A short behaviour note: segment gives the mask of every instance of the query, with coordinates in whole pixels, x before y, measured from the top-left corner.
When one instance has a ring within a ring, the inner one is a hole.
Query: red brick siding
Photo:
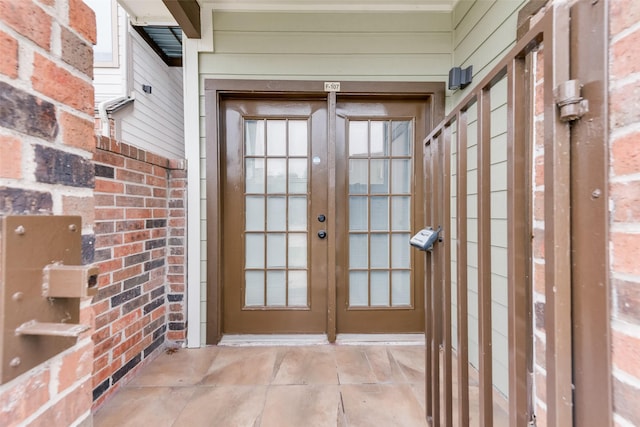
[[[0,112],[0,178],[0,215],[19,214],[52,214],[81,215],[83,223],[83,263],[93,262],[93,187],[94,181],[90,158],[95,148],[95,140],[91,134],[74,134],[67,129],[65,116],[73,117],[80,121],[90,120],[93,112],[93,93],[90,70],[71,67],[52,47],[62,45],[61,33],[72,39],[74,49],[90,56],[92,41],[81,34],[92,32],[93,24],[83,23],[74,28],[68,27],[68,0],[51,1],[13,0],[0,0]],[[90,331],[80,337],[76,345],[11,381],[0,385],[0,426],[28,425],[32,426],[77,425],[90,421],[93,355],[94,348]],[[84,93],[79,97],[51,97],[51,88],[59,84],[54,73],[42,73],[42,68],[34,65],[34,54],[38,63],[47,64],[50,70],[59,70]],[[82,300],[80,323],[93,326],[93,317],[90,301]]]
[[[640,309],[640,263],[637,256],[640,245],[640,153],[640,67],[637,59],[640,54],[640,2],[633,0],[609,1],[610,55],[609,67],[610,77],[609,85],[610,137],[610,184],[609,189],[611,213],[609,250],[611,263],[612,309],[612,336],[613,390],[615,420],[618,425],[640,425],[640,410],[637,405],[640,392]]]
[[[156,355],[164,346],[166,341],[181,342],[185,340],[184,286],[185,180],[186,172],[178,168],[182,162],[169,160],[129,145],[117,142],[105,137],[99,137],[95,160],[96,185],[95,192],[96,244],[95,259],[99,264],[101,272],[98,295],[94,299],[94,309],[96,317],[93,390],[94,408],[99,406],[148,359]]]

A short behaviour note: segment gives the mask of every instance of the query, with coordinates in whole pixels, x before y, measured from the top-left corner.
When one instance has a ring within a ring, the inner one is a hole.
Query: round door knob
[[[317,220],[322,223],[325,222],[326,218],[324,214],[320,214],[319,216],[318,214]]]
[[[326,238],[327,234],[325,230],[319,230],[317,234],[319,238],[323,239]]]

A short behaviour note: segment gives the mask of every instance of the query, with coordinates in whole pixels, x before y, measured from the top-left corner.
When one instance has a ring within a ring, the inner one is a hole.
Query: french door
[[[332,326],[337,333],[388,333],[419,332],[424,330],[423,254],[410,249],[408,242],[412,232],[421,228],[424,216],[422,168],[422,144],[427,128],[428,103],[423,100],[365,99],[338,98],[332,109],[326,99],[239,97],[225,97],[220,102],[221,251],[222,279],[222,332],[231,334],[328,333]],[[330,147],[330,123],[335,124],[335,137]]]

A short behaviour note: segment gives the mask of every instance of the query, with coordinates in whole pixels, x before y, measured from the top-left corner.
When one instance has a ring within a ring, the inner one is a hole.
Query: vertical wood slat
[[[432,318],[432,310],[431,306],[433,282],[432,273],[432,265],[430,257],[425,257],[425,291],[424,295],[425,313],[425,378],[426,382],[425,393],[425,401],[427,420],[432,427],[433,425],[433,387],[433,382],[432,361],[433,357],[432,348],[433,327]],[[429,144],[424,147],[424,169],[426,173],[427,182],[425,186],[425,203],[433,201],[431,184],[433,175],[431,167],[431,161],[433,142]],[[431,223],[431,208],[425,208],[425,224]]]
[[[530,218],[527,202],[531,189],[527,175],[527,155],[531,146],[530,132],[532,112],[530,106],[530,78],[525,77],[525,59],[515,57],[508,66],[507,77],[508,92],[507,97],[507,181],[508,255],[508,320],[509,388],[509,425],[525,425],[530,421],[529,402],[528,371],[533,337],[528,330],[528,317],[531,312],[531,284],[529,267],[530,253],[527,236]]]
[[[451,153],[451,125],[444,128],[443,139],[443,145],[441,161],[442,167],[442,200],[441,220],[440,224],[444,230],[442,236],[443,240],[440,250],[442,260],[441,265],[443,269],[442,279],[443,291],[443,360],[444,382],[443,386],[444,402],[444,426],[449,427],[453,425],[452,397],[453,393],[452,382],[452,353],[451,318],[452,314],[451,295],[451,212],[450,206],[451,200],[451,165],[450,161]]]
[[[456,186],[457,196],[456,200],[457,254],[457,327],[458,334],[457,341],[458,396],[458,424],[462,427],[469,427],[469,397],[468,334],[468,302],[467,263],[467,132],[467,112],[458,112],[456,119],[457,131],[456,166],[456,176],[457,182]]]
[[[545,259],[545,322],[547,355],[546,359],[547,381],[547,424],[551,427],[561,427],[573,425],[571,283],[570,158],[570,124],[560,122],[554,98],[554,90],[560,83],[569,80],[569,8],[565,5],[558,5],[550,11],[550,26],[545,34],[544,57],[544,133],[545,231],[544,235]]]
[[[440,393],[440,345],[442,341],[442,298],[441,271],[442,267],[438,262],[440,255],[441,248],[438,244],[431,253],[430,256],[432,267],[432,292],[431,307],[433,328],[431,341],[432,349],[432,372],[433,376],[432,380],[433,388],[432,399],[433,403],[432,406],[434,423],[434,427],[439,427],[441,420]],[[442,134],[440,134],[436,143],[431,146],[432,154],[431,158],[432,184],[432,200],[436,200],[439,202],[431,204],[432,218],[431,224],[436,228],[440,222],[440,214],[441,188],[440,155]]]
[[[478,297],[479,378],[480,396],[479,416],[481,425],[488,426],[493,425],[493,421],[492,338],[491,307],[492,303],[491,284],[491,220],[490,201],[491,197],[490,178],[490,124],[491,120],[490,91],[485,89],[479,91],[478,106],[478,143],[477,147],[478,175]]]

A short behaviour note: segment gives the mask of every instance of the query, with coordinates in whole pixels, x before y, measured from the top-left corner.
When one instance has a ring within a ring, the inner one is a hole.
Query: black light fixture
[[[449,78],[448,89],[453,90],[462,89],[471,83],[472,79],[472,65],[462,70],[461,67],[454,67],[450,69],[449,74]]]
[[[151,85],[143,84],[142,87],[143,92],[148,93],[146,94],[151,94],[152,92],[152,87]]]

